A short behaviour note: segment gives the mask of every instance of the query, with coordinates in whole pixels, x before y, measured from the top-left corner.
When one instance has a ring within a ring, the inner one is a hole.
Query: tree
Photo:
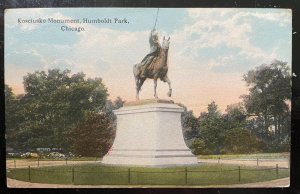
[[[20,96],[16,96],[12,91],[12,88],[5,84],[5,91],[4,89],[5,97],[5,119],[6,133],[6,137],[7,147],[13,148],[17,148],[17,144],[18,128],[18,123],[22,121],[24,119],[21,117],[20,110]]]
[[[205,141],[199,138],[196,138],[192,143],[191,147],[193,154],[197,155],[201,155],[201,154],[205,155],[206,154],[210,154],[211,152],[211,151],[206,144]]]
[[[225,153],[238,154],[248,154],[262,151],[263,150],[265,145],[264,144],[262,140],[257,139],[255,135],[251,134],[248,130],[240,128],[236,128],[231,130],[226,131],[224,139],[224,145],[223,152]]]
[[[285,116],[289,111],[289,102],[291,98],[291,80],[290,69],[287,65],[287,63],[276,60],[274,60],[271,64],[267,65],[262,65],[244,75],[244,80],[249,87],[249,95],[242,96],[248,114],[257,117],[259,123],[262,127],[263,133],[263,137],[265,141],[272,142],[276,144],[280,143],[284,139],[286,139],[288,134],[285,131],[289,130],[285,124],[288,117]]]
[[[224,134],[225,130],[223,121],[222,116],[215,102],[214,101],[208,105],[207,110],[209,111],[201,113],[199,119],[201,132],[200,133],[200,138],[204,141],[206,146],[209,153],[210,154],[220,154],[224,143]]]
[[[75,154],[83,156],[88,156],[101,157],[107,153],[113,142],[112,127],[112,121],[109,117],[105,112],[97,113],[91,112],[87,112],[85,117],[83,121],[77,124],[72,129],[70,135],[72,146],[72,150]]]
[[[199,123],[197,118],[193,115],[193,111],[187,109],[187,107],[180,103],[177,104],[182,107],[184,110],[184,111],[181,115],[181,119],[182,127],[184,138],[187,144],[190,145],[190,141],[197,137],[198,137],[199,129]]]
[[[246,124],[247,120],[246,122],[247,115],[246,111],[242,103],[235,103],[237,104],[232,104],[227,106],[226,111],[225,109],[226,113],[223,115],[224,123],[226,124],[226,128],[229,129],[241,127],[243,128]]]
[[[123,106],[125,102],[126,101],[122,100],[123,99],[119,96],[114,100],[113,105],[113,109],[115,110],[120,108],[123,107]]]
[[[122,98],[118,96],[113,102],[111,100],[107,100],[106,103],[104,110],[109,117],[110,117],[113,122],[113,129],[115,132],[116,128],[117,122],[116,120],[116,117],[113,111],[114,110],[116,110],[122,107],[123,107],[123,106],[125,102]]]
[[[24,78],[25,95],[19,100],[19,114],[21,118],[17,123],[16,136],[17,136],[16,147],[27,149],[34,149],[38,147],[53,147],[62,148],[66,151],[70,149],[70,143],[68,136],[72,127],[77,123],[79,123],[85,119],[85,112],[98,112],[104,108],[106,103],[106,99],[108,95],[107,90],[102,82],[102,79],[98,78],[92,79],[86,79],[84,73],[78,73],[70,76],[70,71],[68,70],[61,71],[57,69],[52,69],[47,72],[43,71],[37,71],[33,73],[28,73]],[[16,115],[18,113],[13,111],[12,115]],[[10,139],[11,135],[7,132],[7,135]],[[8,131],[12,128],[7,126]],[[8,118],[7,122],[11,122],[9,118]]]

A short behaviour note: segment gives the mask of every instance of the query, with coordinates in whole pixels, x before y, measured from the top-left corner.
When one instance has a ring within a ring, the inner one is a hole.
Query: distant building
[[[51,148],[36,148],[36,151],[41,152],[50,152],[51,150]]]
[[[6,152],[13,152],[14,150],[14,149],[10,147],[6,147]]]

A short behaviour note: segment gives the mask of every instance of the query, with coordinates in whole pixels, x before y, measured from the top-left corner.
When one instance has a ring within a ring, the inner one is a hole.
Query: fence
[[[289,172],[289,168],[285,168],[279,167],[277,163],[276,166],[272,168],[247,168],[239,166],[237,168],[216,170],[205,170],[189,168],[173,169],[175,170],[166,169],[162,170],[148,169],[124,168],[120,170],[109,170],[105,169],[92,171],[84,170],[79,167],[71,166],[67,169],[54,169],[32,168],[29,165],[27,168],[19,169],[9,169],[9,177],[11,178],[20,179],[31,182],[41,182],[65,184],[78,184],[101,185],[136,185],[134,184],[143,185],[199,185],[222,184],[231,184],[251,182],[256,182],[280,178],[288,176]]]

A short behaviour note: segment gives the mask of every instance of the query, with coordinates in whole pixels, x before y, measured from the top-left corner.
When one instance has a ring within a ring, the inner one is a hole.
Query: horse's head
[[[166,40],[164,36],[163,38],[162,47],[164,49],[169,49],[170,39],[170,37],[167,39]]]

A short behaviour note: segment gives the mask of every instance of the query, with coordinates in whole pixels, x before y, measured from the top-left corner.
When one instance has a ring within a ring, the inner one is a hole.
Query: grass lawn
[[[122,185],[134,184],[143,185],[212,185],[233,184],[266,181],[289,176],[289,169],[279,169],[277,177],[276,168],[270,168],[250,167],[242,166],[240,172],[240,182],[239,179],[239,173],[238,166],[234,165],[214,164],[201,164],[196,166],[164,168],[132,167],[123,167],[109,166],[98,163],[93,164],[88,164],[74,165],[31,168],[29,173],[29,168],[21,169],[10,169],[6,175],[10,178],[26,181],[29,181],[29,176],[31,182],[65,184],[78,184],[101,185],[109,185],[107,184]]]

